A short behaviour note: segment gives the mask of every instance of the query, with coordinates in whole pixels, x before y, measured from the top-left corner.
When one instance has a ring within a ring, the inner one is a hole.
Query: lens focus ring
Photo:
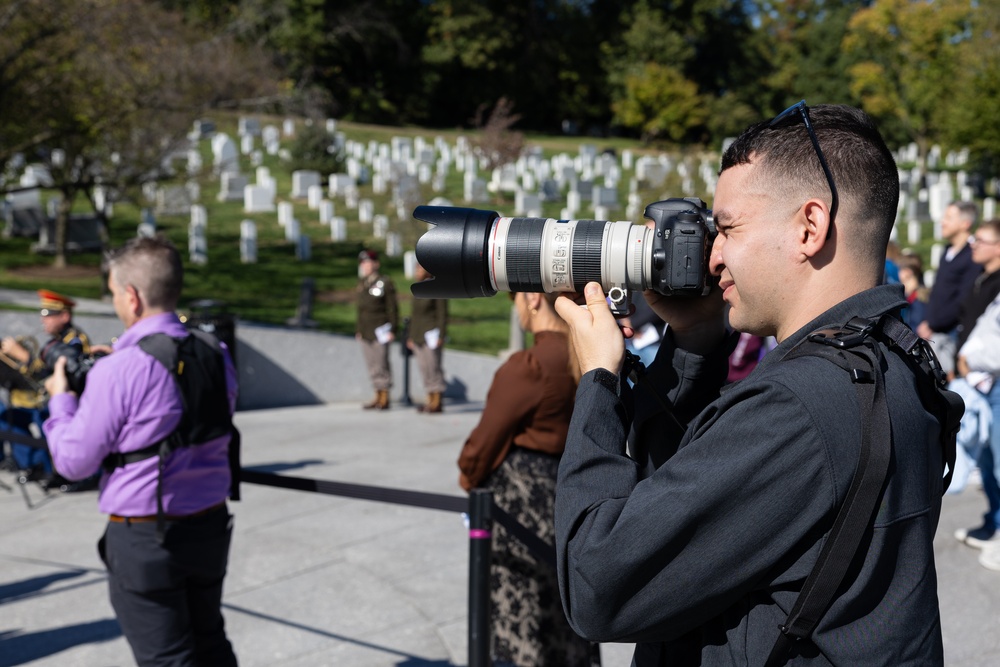
[[[580,220],[576,222],[572,251],[572,268],[574,287],[577,291],[581,291],[588,282],[602,282],[601,268],[602,264],[601,258],[604,230],[608,222],[593,220]]]
[[[542,232],[545,220],[537,218],[512,218],[506,238],[506,270],[509,287],[511,292],[543,292],[543,287],[540,268]]]

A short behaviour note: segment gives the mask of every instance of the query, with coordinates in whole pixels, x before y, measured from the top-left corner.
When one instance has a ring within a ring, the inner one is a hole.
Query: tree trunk
[[[53,264],[55,268],[65,268],[67,264],[66,257],[66,249],[67,233],[72,202],[73,193],[64,189],[62,192],[62,200],[59,206],[55,222],[55,256]]]

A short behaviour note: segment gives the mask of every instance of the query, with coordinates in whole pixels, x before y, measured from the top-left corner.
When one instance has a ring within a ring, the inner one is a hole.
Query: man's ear
[[[801,252],[806,256],[812,258],[819,254],[830,241],[834,230],[830,216],[830,211],[826,203],[819,199],[811,199],[804,203],[798,221],[799,226],[797,232]]]

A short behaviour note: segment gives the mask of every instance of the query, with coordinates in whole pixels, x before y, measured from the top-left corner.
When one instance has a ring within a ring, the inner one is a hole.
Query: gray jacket
[[[576,630],[591,641],[637,641],[636,665],[763,665],[835,518],[851,482],[860,452],[860,410],[847,372],[816,355],[782,360],[791,348],[815,329],[842,325],[854,315],[873,316],[905,306],[900,286],[881,286],[847,299],[770,351],[748,378],[718,393],[726,373],[726,350],[705,358],[676,349],[669,334],[650,370],[650,380],[671,400],[683,429],[664,414],[649,392],[637,391],[634,421],[598,370],[582,377],[559,475],[556,499],[556,538],[559,582],[567,615]],[[788,662],[792,665],[940,665],[943,659],[932,542],[940,514],[942,461],[938,420],[921,405],[911,368],[898,353],[883,349],[889,365],[885,376],[893,438],[889,479],[874,531],[867,536],[839,594],[807,643]],[[635,460],[625,455],[631,425]]]

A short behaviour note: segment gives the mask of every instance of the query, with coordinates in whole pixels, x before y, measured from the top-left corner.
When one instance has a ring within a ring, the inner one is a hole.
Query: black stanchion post
[[[410,360],[413,354],[407,345],[409,337],[410,318],[404,318],[401,339],[401,352],[403,360],[403,371],[402,394],[399,400],[402,405],[409,406],[413,405],[410,394]]]
[[[468,635],[468,667],[487,667],[491,666],[490,653],[490,577],[492,524],[491,511],[493,503],[492,491],[485,489],[472,489],[469,500],[470,534],[470,553]]]

